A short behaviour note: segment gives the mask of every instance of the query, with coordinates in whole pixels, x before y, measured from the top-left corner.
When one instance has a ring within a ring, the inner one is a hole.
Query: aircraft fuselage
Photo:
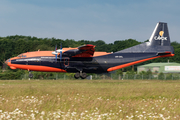
[[[11,58],[11,59],[7,61],[8,65],[13,69],[23,69],[31,71],[35,71],[54,72],[71,72],[75,73],[79,71],[82,71],[88,73],[102,73],[109,72],[115,70],[135,64],[160,57],[172,56],[171,54],[167,56],[161,56],[157,55],[157,52],[152,52],[140,53],[136,52],[138,53],[114,53],[93,57],[64,57],[60,60],[58,57],[57,61],[54,56],[34,56],[28,57],[28,53],[25,53],[24,58],[23,56],[19,57]],[[36,55],[36,52],[32,52],[29,54],[33,54]],[[46,51],[41,51],[44,52]]]

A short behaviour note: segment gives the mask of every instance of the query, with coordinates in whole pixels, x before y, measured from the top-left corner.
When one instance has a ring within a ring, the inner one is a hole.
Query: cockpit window
[[[25,57],[26,57],[26,55],[21,54],[16,57],[22,57],[20,58]]]
[[[22,54],[21,54],[16,57],[22,57]]]

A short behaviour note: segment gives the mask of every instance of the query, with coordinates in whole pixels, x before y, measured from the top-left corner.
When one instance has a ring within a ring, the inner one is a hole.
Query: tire
[[[74,76],[75,79],[78,79],[80,77],[80,73],[78,71]]]
[[[33,74],[31,72],[29,75],[29,78],[33,78]]]
[[[88,76],[87,75],[84,71],[81,76],[82,79],[84,79]]]

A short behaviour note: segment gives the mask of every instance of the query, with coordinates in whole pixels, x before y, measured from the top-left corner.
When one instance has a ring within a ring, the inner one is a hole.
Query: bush
[[[162,73],[159,73],[158,78],[160,80],[164,80],[165,78],[165,77],[164,73],[160,72]]]

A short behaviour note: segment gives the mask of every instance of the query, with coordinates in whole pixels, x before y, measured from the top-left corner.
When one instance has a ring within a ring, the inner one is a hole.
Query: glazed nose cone
[[[11,60],[9,59],[4,62],[8,65],[9,62],[10,64]]]

